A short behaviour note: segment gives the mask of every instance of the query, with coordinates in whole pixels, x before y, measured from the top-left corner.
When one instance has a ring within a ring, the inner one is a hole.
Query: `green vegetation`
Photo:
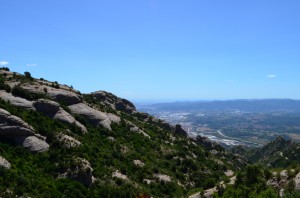
[[[100,111],[120,117],[120,123],[111,123],[111,131],[101,125],[95,126],[85,117],[73,113],[65,101],[57,101],[64,110],[72,115],[75,119],[86,127],[88,132],[84,133],[74,124],[67,124],[48,117],[36,111],[24,109],[13,105],[0,99],[0,108],[6,110],[26,122],[34,128],[35,132],[47,138],[46,140],[50,147],[49,151],[42,153],[32,153],[26,149],[17,145],[9,138],[0,137],[0,155],[11,163],[11,169],[0,168],[0,197],[9,197],[110,197],[185,197],[197,192],[203,194],[205,190],[217,186],[218,192],[215,197],[277,197],[277,190],[267,186],[266,181],[272,177],[272,173],[263,166],[255,165],[250,165],[243,169],[245,162],[241,157],[232,154],[219,147],[208,149],[193,139],[180,134],[176,134],[168,124],[147,114],[134,111],[116,110],[113,104],[104,103],[104,100],[115,102],[117,100],[112,94],[103,100],[98,99],[92,94],[83,94],[83,99],[86,104]],[[39,94],[21,87],[23,85],[36,83],[28,71],[24,76],[15,74],[9,79],[4,76],[0,76],[0,87],[6,85],[7,81],[12,80],[22,84],[13,87],[11,91],[13,95],[32,101],[42,98],[52,99],[47,95],[51,90],[46,88]],[[95,181],[89,185],[83,183],[75,176],[69,173],[73,171],[77,174],[86,174],[79,167],[78,158],[88,160],[93,170],[89,169],[87,173],[91,174],[95,177]],[[59,134],[69,135],[79,141],[81,145],[77,147],[67,148],[58,138]],[[224,187],[218,184],[222,181],[229,182],[230,178],[223,173],[228,170],[235,170],[237,179],[235,185]],[[287,187],[286,197],[294,197],[300,193],[293,190],[291,182]],[[132,130],[132,126],[141,130],[143,133]],[[59,83],[55,82],[53,87],[60,89]],[[294,177],[296,172],[289,172],[289,177]],[[115,176],[116,172],[124,176],[123,178]],[[142,165],[135,164],[136,159],[140,161]]]
[[[111,125],[111,131],[101,126],[94,127],[84,117],[72,114],[76,119],[87,127],[88,133],[82,134],[81,130],[74,125],[60,122],[35,111],[29,110],[14,106],[0,99],[0,107],[19,117],[33,127],[38,134],[47,137],[47,142],[50,146],[49,152],[41,153],[32,153],[14,143],[9,139],[1,138],[0,145],[1,156],[8,160],[12,165],[10,170],[0,169],[0,196],[12,196],[49,197],[135,197],[139,195],[159,197],[180,197],[185,196],[187,192],[195,188],[205,189],[214,186],[227,168],[235,168],[228,162],[221,159],[225,153],[215,156],[202,147],[194,143],[189,139],[174,133],[163,123],[146,114],[141,113],[129,114],[125,112],[117,111],[109,105],[104,104],[90,95],[83,95],[84,100],[96,109],[121,116],[121,123]],[[93,170],[93,175],[97,180],[90,186],[86,186],[71,178],[61,178],[61,175],[77,166],[74,157],[79,157],[89,161]],[[27,83],[35,83],[29,72],[24,75],[13,75],[10,79],[22,83],[11,90],[12,94],[32,101],[42,98],[51,99],[47,96],[48,90],[44,89],[42,94],[26,90],[21,86]],[[58,134],[68,134],[81,142],[81,146],[74,148],[65,148],[57,138]],[[129,121],[147,134],[152,138],[146,137],[136,132],[131,131]],[[63,109],[70,113],[72,113],[64,101],[57,101]],[[116,170],[129,178],[123,179],[112,176]],[[139,167],[132,162],[137,159],[143,162],[144,166]],[[171,179],[164,181],[155,175],[165,175]],[[4,84],[8,79],[1,77],[0,82]],[[54,86],[59,89],[59,84],[55,81]],[[234,159],[233,154],[230,158]]]
[[[5,80],[6,81],[4,77],[0,75],[0,90],[4,90],[9,93],[10,91],[11,93],[11,87],[9,85],[5,84]]]

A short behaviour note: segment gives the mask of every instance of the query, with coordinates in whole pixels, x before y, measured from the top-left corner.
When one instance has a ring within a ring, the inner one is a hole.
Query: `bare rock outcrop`
[[[103,91],[97,91],[90,94],[95,97],[98,100],[108,105],[117,110],[126,112],[127,113],[131,114],[136,112],[136,108],[133,103],[125,99],[120,98],[111,93]]]
[[[44,99],[40,99],[36,101],[33,104],[37,111],[42,113],[51,118],[56,119],[62,122],[70,124],[74,124],[81,129],[82,132],[86,133],[87,131],[86,127],[76,120],[75,119],[74,117],[62,108],[60,106],[58,103],[50,100]]]
[[[75,166],[70,167],[66,172],[60,175],[61,178],[71,178],[78,181],[83,184],[87,186],[90,186],[95,180],[95,179],[92,173],[93,173],[93,168],[92,168],[90,163],[85,159],[77,157],[73,159],[75,164],[74,164]]]
[[[154,178],[155,177],[160,181],[167,182],[171,182],[172,180],[170,176],[162,174],[154,174]]]
[[[18,117],[10,114],[10,113],[3,109],[0,109],[0,135],[6,138],[12,139],[18,144],[23,146],[23,147],[28,149],[33,152],[43,152],[48,150],[49,149],[49,145],[47,144],[45,140],[46,138],[36,133],[35,132],[31,126]]]
[[[22,145],[23,147],[28,149],[33,152],[44,152],[48,150],[49,149],[49,145],[43,140],[39,138],[38,138],[35,136],[29,136],[25,138],[24,138],[22,142]]]
[[[10,169],[11,165],[6,159],[0,156],[0,166],[6,169]]]
[[[134,127],[133,125],[130,129],[130,131],[138,133],[148,138],[150,138],[150,136],[145,132],[138,127],[134,125]]]
[[[21,88],[27,91],[32,93],[45,94],[55,101],[62,101],[68,105],[70,105],[82,102],[82,97],[78,94],[72,91],[70,91],[63,89],[55,88],[50,86],[37,84],[33,84],[23,83],[25,84],[21,84]]]
[[[0,90],[0,98],[5,101],[10,102],[12,105],[24,108],[30,110],[35,110],[35,107],[34,109],[32,101],[29,101],[25,99],[20,97],[16,97],[11,94],[12,93],[7,93],[6,91]]]
[[[294,179],[295,183],[295,190],[300,190],[300,171],[295,177]]]
[[[127,175],[122,174],[119,170],[117,170],[112,173],[112,177],[118,178],[124,180],[129,180],[127,176]]]
[[[68,148],[72,148],[77,147],[81,145],[81,142],[70,136],[63,134],[59,134],[57,137],[59,141],[60,142],[61,142],[64,147]]]
[[[140,167],[144,167],[145,165],[145,163],[140,160],[133,160],[133,164],[136,166]]]
[[[122,120],[119,117],[113,114],[107,113],[102,112],[94,109],[83,103],[79,103],[77,104],[76,104],[68,106],[72,112],[72,113],[80,115],[86,118],[92,125],[97,126],[101,125],[106,128],[110,130],[111,130],[111,123],[113,122],[118,123]]]
[[[5,75],[7,77],[12,77],[14,73],[15,72],[8,71],[1,69],[0,72],[1,75]]]
[[[12,115],[7,111],[3,109],[0,109],[0,135],[2,135],[6,137],[25,136],[33,135],[35,134],[32,127],[25,122],[23,120],[16,116]]]

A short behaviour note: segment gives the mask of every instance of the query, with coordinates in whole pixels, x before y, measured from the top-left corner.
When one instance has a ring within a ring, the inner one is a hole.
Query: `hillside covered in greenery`
[[[296,189],[300,188],[300,178],[298,166],[298,158],[291,164],[285,163],[271,169],[260,160],[266,155],[258,151],[257,158],[238,152],[230,153],[219,145],[201,136],[190,138],[180,125],[171,125],[146,113],[138,112],[135,107],[130,101],[118,97],[106,91],[98,91],[87,94],[82,94],[71,86],[63,85],[56,82],[50,82],[42,78],[38,79],[32,77],[28,71],[24,75],[12,72],[7,68],[1,68],[0,73],[0,197],[194,197],[277,197],[284,188],[286,197],[298,196]],[[254,162],[262,165],[250,165]]]
[[[95,92],[88,94],[82,94],[70,86],[62,85],[57,82],[50,82],[43,79],[34,79],[28,71],[22,75],[11,71],[7,68],[1,68],[0,73],[0,117],[0,154],[2,161],[0,173],[0,196],[7,197],[19,196],[40,197],[135,197],[142,196],[165,197],[185,197],[192,189],[207,189],[213,187],[224,177],[227,170],[236,170],[241,168],[244,162],[240,159],[222,149],[214,150],[209,150],[195,140],[188,137],[180,125],[172,126],[165,122],[143,113],[137,112],[133,104],[110,93],[102,91]]]

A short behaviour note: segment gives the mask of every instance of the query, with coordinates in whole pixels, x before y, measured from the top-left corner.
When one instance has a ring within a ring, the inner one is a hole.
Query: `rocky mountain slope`
[[[41,79],[34,79],[28,71],[22,75],[11,71],[7,68],[1,68],[0,74],[0,196],[7,197],[139,197],[183,197],[196,189],[207,189],[213,187],[224,178],[228,178],[227,172],[240,170],[246,163],[238,156],[227,152],[219,146],[199,137],[195,139],[189,138],[180,125],[173,126],[163,121],[144,113],[138,112],[131,102],[104,91],[98,91],[88,94],[83,94],[69,86]]]
[[[279,136],[272,141],[260,148],[254,148],[254,149],[242,147],[236,147],[231,150],[232,152],[244,157],[250,162],[253,163],[258,163],[266,165],[266,166],[275,168],[277,167],[281,168],[298,165],[300,162],[300,143],[293,142],[292,140],[287,140]]]
[[[22,75],[11,71],[7,68],[1,68],[0,73],[0,197],[190,197],[285,197],[300,197],[300,171],[299,144],[284,139],[279,137],[263,147],[250,150],[241,146],[232,149],[232,153],[227,151],[218,144],[204,137],[199,136],[195,138],[188,137],[186,132],[178,125],[173,126],[161,120],[142,112],[138,112],[135,107],[130,101],[118,97],[106,91],[98,91],[87,94],[82,94],[71,86],[63,85],[56,82],[50,82],[44,79],[34,79],[28,71]]]

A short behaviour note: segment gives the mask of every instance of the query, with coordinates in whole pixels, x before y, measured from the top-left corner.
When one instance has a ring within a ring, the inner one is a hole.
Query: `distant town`
[[[282,110],[280,109],[274,112],[270,112],[265,109],[261,111],[257,110],[257,105],[252,107],[256,111],[233,109],[222,109],[221,107],[219,111],[213,108],[209,109],[200,109],[188,107],[180,108],[174,102],[174,111],[168,102],[166,106],[162,104],[144,107],[140,107],[141,110],[173,124],[180,124],[188,133],[192,137],[199,135],[207,137],[212,140],[217,142],[226,147],[231,147],[237,145],[244,145],[254,147],[261,146],[278,136],[282,136],[288,139],[292,139],[295,141],[300,141],[300,113],[289,111],[289,109]]]

